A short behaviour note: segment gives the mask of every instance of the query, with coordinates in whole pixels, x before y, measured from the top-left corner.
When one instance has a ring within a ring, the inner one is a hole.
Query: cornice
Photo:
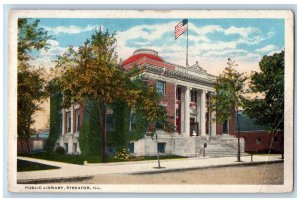
[[[148,64],[144,64],[143,66],[145,70],[145,72],[148,72],[163,76],[180,80],[194,83],[204,85],[211,87],[213,86],[215,80],[213,79],[202,78],[194,76],[193,75],[178,71],[174,70],[169,70],[164,68],[158,67],[157,67],[154,65]]]

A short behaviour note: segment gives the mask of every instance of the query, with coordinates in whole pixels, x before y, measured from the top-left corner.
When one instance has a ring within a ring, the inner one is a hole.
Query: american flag
[[[181,35],[185,32],[187,31],[188,21],[188,19],[184,19],[178,23],[175,27],[175,40]]]

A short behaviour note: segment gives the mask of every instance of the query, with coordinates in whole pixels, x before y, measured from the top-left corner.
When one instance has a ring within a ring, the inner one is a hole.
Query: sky
[[[185,33],[175,40],[174,33],[174,28],[182,19],[154,19],[133,18],[123,19],[95,18],[91,19],[85,18],[78,18],[74,19],[66,18],[41,18],[39,26],[48,31],[53,38],[48,41],[50,47],[48,51],[43,50],[33,53],[37,57],[33,64],[47,68],[53,67],[55,64],[51,61],[59,55],[64,53],[68,46],[78,47],[84,43],[97,28],[108,29],[110,33],[116,32],[117,46],[116,50],[120,60],[124,60],[132,55],[133,51],[140,48],[148,48],[156,50],[162,58],[169,62],[185,66],[186,60],[186,53],[187,33]],[[284,19],[247,19],[243,18],[227,19],[188,19],[189,37],[189,55],[188,60],[191,66],[196,62],[210,74],[217,75],[221,73],[226,65],[227,59],[230,58],[236,61],[238,71],[247,73],[259,70],[259,62],[264,55],[271,55],[284,49]]]

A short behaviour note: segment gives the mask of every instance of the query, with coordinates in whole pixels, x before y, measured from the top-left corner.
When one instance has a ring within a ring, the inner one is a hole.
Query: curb
[[[165,168],[163,168],[160,170],[144,171],[127,173],[127,174],[136,175],[150,174],[163,173],[175,172],[193,170],[199,170],[213,168],[237,167],[240,166],[249,166],[267,164],[281,163],[285,161],[282,160],[273,160],[275,161],[255,162],[247,162],[235,164],[217,165],[196,167],[186,168],[182,168],[170,169],[162,170]]]
[[[17,184],[40,184],[47,183],[64,182],[75,182],[84,180],[93,178],[95,176],[79,176],[81,177],[76,177],[60,178],[54,178],[44,179],[31,179],[21,180],[17,180]]]

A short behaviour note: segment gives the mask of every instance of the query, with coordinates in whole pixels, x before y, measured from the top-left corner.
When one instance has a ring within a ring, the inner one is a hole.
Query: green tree
[[[250,118],[256,118],[257,124],[264,125],[268,125],[272,129],[279,130],[277,129],[283,130],[284,116],[284,55],[284,51],[279,52],[281,53],[276,53],[271,56],[264,56],[259,64],[261,72],[253,72],[250,78],[250,92],[259,95],[252,99],[245,99],[244,106],[245,112]]]
[[[253,98],[244,99],[244,110],[246,114],[250,117],[255,119],[257,124],[262,125],[267,125],[270,129],[273,135],[278,130],[284,130],[284,57],[285,53],[283,49],[280,53],[276,53],[271,56],[264,56],[261,60],[259,64],[261,72],[252,72],[250,79],[250,93],[257,95]]]
[[[238,66],[235,62],[228,58],[227,66],[223,72],[217,79],[214,85],[215,92],[212,96],[210,100],[210,104],[213,111],[216,111],[217,115],[215,121],[222,123],[226,120],[231,118],[232,114],[236,114],[236,122],[238,129],[238,146],[237,161],[241,161],[240,158],[240,144],[239,125],[239,121],[238,112],[240,107],[242,107],[242,102],[243,98],[242,96],[244,92],[244,84],[246,77],[235,69],[236,66]]]
[[[156,92],[153,87],[145,88],[140,88],[132,81],[141,74],[143,69],[136,68],[126,71],[120,68],[117,62],[117,56],[115,52],[116,44],[115,34],[110,34],[107,29],[104,33],[100,28],[92,34],[91,38],[76,50],[72,47],[69,47],[68,51],[57,59],[57,64],[54,70],[57,76],[55,81],[59,87],[62,94],[64,95],[63,100],[63,106],[68,107],[74,103],[80,104],[91,117],[96,120],[102,130],[102,159],[106,163],[106,131],[106,117],[107,111],[114,102],[120,102],[130,108],[136,108],[146,112],[147,116],[145,118],[152,121],[160,118],[162,111],[158,105],[158,100],[156,99]],[[85,101],[93,101],[96,107],[92,113],[85,105]],[[97,116],[92,114],[97,113]]]
[[[39,110],[39,105],[41,101],[46,97],[45,86],[45,80],[42,75],[43,75],[43,70],[40,68],[35,68],[30,65],[29,62],[34,59],[31,55],[32,50],[47,49],[47,41],[50,37],[47,32],[43,29],[38,27],[39,20],[19,19],[18,22],[18,46],[17,48],[18,52],[17,56],[18,62],[17,71],[18,69],[18,77],[17,90],[18,94],[17,101],[18,108],[17,109],[17,122],[18,120],[17,129],[18,137],[27,140],[27,147],[30,153],[31,150],[30,143],[30,136],[35,133],[32,127],[34,120],[32,116],[35,111]]]

